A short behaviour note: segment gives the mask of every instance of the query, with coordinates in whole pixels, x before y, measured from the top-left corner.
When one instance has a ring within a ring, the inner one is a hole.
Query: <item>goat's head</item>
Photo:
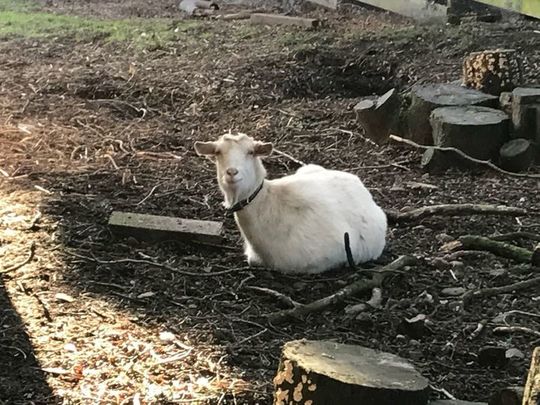
[[[244,134],[233,135],[227,134],[220,137],[217,141],[205,142],[195,142],[195,149],[198,155],[210,157],[215,161],[217,169],[217,176],[219,184],[225,196],[227,205],[233,204],[249,196],[263,180],[266,174],[260,158],[271,154],[273,148],[271,143],[267,143],[256,141],[252,138]]]

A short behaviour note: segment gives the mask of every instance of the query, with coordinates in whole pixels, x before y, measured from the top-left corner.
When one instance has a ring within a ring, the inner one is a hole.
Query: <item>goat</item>
[[[209,157],[215,161],[219,186],[224,197],[224,206],[233,213],[245,244],[245,255],[250,266],[262,266],[285,273],[315,274],[340,267],[347,263],[343,239],[346,232],[350,235],[350,247],[355,264],[377,259],[385,247],[387,221],[385,213],[374,201],[370,193],[357,176],[343,171],[329,170],[317,165],[311,164],[302,167],[294,174],[268,181],[261,158],[269,156],[273,149],[273,144],[257,141],[245,134],[227,134],[212,142],[194,142],[197,155]]]

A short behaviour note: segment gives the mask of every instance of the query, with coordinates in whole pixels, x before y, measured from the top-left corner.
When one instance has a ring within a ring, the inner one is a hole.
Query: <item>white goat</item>
[[[214,142],[195,142],[195,149],[198,155],[215,158],[218,182],[225,199],[224,206],[235,214],[235,219],[245,242],[245,253],[250,266],[263,266],[287,273],[314,274],[342,266],[347,263],[343,234],[349,233],[352,256],[356,264],[378,258],[384,249],[387,226],[386,216],[357,176],[345,172],[325,169],[317,165],[308,165],[300,168],[295,174],[268,181],[261,157],[271,155],[273,144],[257,141],[244,134],[232,135],[227,133]]]

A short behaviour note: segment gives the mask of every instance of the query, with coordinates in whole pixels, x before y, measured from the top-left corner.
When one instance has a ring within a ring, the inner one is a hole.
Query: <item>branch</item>
[[[237,269],[231,269],[220,271],[204,273],[204,272],[199,273],[184,271],[165,264],[148,260],[138,259],[132,259],[128,258],[115,260],[102,260],[90,257],[85,256],[72,252],[66,250],[64,253],[70,256],[72,256],[86,261],[104,265],[127,263],[144,264],[156,267],[165,269],[172,272],[186,276],[201,277],[210,277],[220,275],[236,272],[243,270],[243,268]]]
[[[274,148],[273,151],[275,153],[279,155],[287,158],[297,164],[301,166],[306,166],[306,163],[303,162],[286,153],[281,151]]]
[[[523,231],[519,232],[514,232],[497,235],[491,237],[491,239],[498,241],[512,241],[518,239],[527,239],[540,242],[540,234],[536,234],[531,232],[526,232]]]
[[[284,304],[286,305],[294,308],[302,306],[303,305],[299,303],[288,296],[284,294],[274,290],[267,288],[255,286],[247,286],[244,288],[264,293],[272,296],[280,301]]]
[[[27,257],[21,262],[0,270],[0,274],[3,274],[14,271],[22,267],[27,264],[33,259],[35,252],[35,242],[31,242],[29,249],[30,249]]]
[[[344,300],[361,292],[368,291],[375,287],[380,287],[386,276],[391,273],[404,267],[417,263],[417,259],[411,256],[400,256],[400,257],[382,268],[374,275],[372,279],[366,280],[359,280],[339,290],[335,293],[331,295],[301,306],[291,309],[272,313],[267,315],[269,320],[276,323],[282,322],[290,318],[301,318],[306,315],[312,313],[316,313],[324,311],[328,307],[343,302]]]
[[[440,205],[428,206],[401,212],[389,211],[385,212],[389,221],[394,223],[401,222],[416,221],[424,218],[430,216],[438,215],[443,216],[468,215],[500,215],[523,216],[528,214],[527,210],[521,208],[484,204],[444,204]]]
[[[536,277],[531,279],[504,286],[481,289],[479,290],[469,291],[463,295],[462,300],[462,310],[464,310],[469,303],[474,299],[482,297],[486,297],[495,296],[501,294],[509,293],[525,289],[536,286],[537,284],[540,285],[540,277]]]
[[[500,168],[494,164],[489,161],[480,160],[472,157],[466,154],[460,150],[456,148],[452,147],[445,147],[431,146],[421,145],[417,143],[407,139],[394,135],[390,135],[389,138],[398,142],[403,143],[424,150],[430,150],[430,149],[442,151],[444,152],[451,151],[456,153],[465,159],[478,164],[484,165],[500,173],[505,174],[510,176],[527,178],[540,179],[540,174],[536,174],[516,173],[507,171]]]
[[[482,250],[491,252],[499,256],[511,259],[523,263],[530,263],[532,258],[533,253],[526,249],[507,243],[495,241],[486,237],[471,235],[465,235],[458,238],[458,240],[461,244],[461,247],[467,250]]]
[[[493,329],[494,334],[495,333],[523,333],[532,335],[540,338],[540,332],[529,328],[517,326],[511,326],[509,327],[497,327]]]

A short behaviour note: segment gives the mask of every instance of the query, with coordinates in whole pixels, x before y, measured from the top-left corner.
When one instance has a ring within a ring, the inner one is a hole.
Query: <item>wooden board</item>
[[[444,5],[434,3],[433,1],[427,0],[360,0],[359,2],[385,10],[400,14],[418,20],[446,20],[447,11],[448,7]]]
[[[538,18],[540,18],[540,1],[536,0],[477,0],[478,2],[497,7],[507,10],[516,12]]]
[[[319,20],[315,19],[286,16],[281,14],[270,14],[256,13],[251,15],[250,21],[255,24],[278,25],[300,26],[307,28],[313,28],[319,26]]]
[[[166,240],[174,240],[193,241],[205,243],[216,244],[221,242],[221,234],[223,225],[219,222],[194,220],[172,217],[114,211],[111,215],[109,221],[109,225],[112,232],[120,236],[131,236],[137,239],[152,242]]]
[[[337,9],[337,0],[307,0],[309,1],[312,3],[313,3],[317,4],[326,8],[333,9],[333,10]]]

